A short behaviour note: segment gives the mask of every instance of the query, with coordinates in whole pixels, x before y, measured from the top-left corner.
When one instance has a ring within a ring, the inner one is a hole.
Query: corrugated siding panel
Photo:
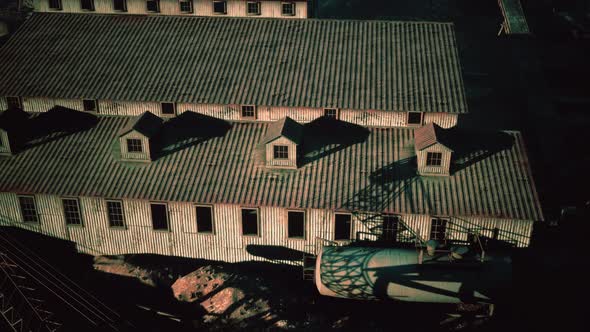
[[[83,111],[83,101],[80,99],[62,99],[40,98],[34,98],[25,97],[23,100],[23,107],[24,111],[31,112],[46,112],[50,110],[56,106],[60,106],[72,109],[74,110]]]
[[[423,113],[423,120],[424,124],[430,123],[434,123],[438,125],[443,128],[450,128],[456,126],[458,121],[458,114],[440,113]]]
[[[5,110],[9,107],[8,106],[7,102],[6,97],[4,97],[0,96],[0,110]]]
[[[102,114],[117,115],[132,116],[136,116],[141,114],[146,111],[148,111],[158,116],[162,116],[161,111],[161,104],[158,102],[141,102],[119,101],[115,101],[99,100],[98,105],[99,113]]]
[[[239,104],[297,107],[450,113],[463,113],[467,111],[456,46],[453,25],[445,23],[329,20],[273,20],[267,19],[121,15],[48,14],[34,13],[0,50],[0,95],[35,96],[58,98],[142,101],[173,101],[177,102],[226,105]]]

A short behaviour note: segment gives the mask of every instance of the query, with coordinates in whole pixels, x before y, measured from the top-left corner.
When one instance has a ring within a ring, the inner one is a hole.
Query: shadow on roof
[[[215,137],[223,137],[232,127],[230,123],[224,120],[197,113],[191,111],[187,111],[174,118],[167,121],[163,124],[160,132],[155,139],[155,159],[163,157],[203,142]]]
[[[99,122],[95,115],[59,106],[55,106],[47,112],[41,113],[36,116],[32,116],[25,125],[27,134],[25,136],[25,140],[26,144],[23,149],[29,148],[48,143],[53,141],[78,132],[85,131],[94,127]]]
[[[454,152],[453,157],[451,173],[459,171],[468,167],[497,153],[504,150],[510,149],[515,143],[514,137],[504,132],[498,131],[477,131],[454,127],[450,129],[445,130],[450,140],[450,145]]]
[[[301,165],[307,164],[342,150],[355,144],[364,142],[368,138],[370,131],[362,126],[326,117],[320,117],[311,122],[304,125],[303,134],[304,139]]]

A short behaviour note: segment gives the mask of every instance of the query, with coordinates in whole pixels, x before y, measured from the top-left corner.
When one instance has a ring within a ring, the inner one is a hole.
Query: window
[[[294,16],[295,14],[295,3],[289,2],[287,3],[282,3],[282,15],[285,16]]]
[[[39,221],[36,208],[35,201],[33,196],[18,196],[19,203],[22,217],[24,222],[29,222],[38,223]]]
[[[274,145],[273,148],[274,152],[273,150],[274,159],[288,159],[288,146],[280,145]]]
[[[49,0],[49,8],[55,10],[60,10],[62,9],[62,5],[61,0]]]
[[[196,206],[197,233],[213,233],[213,225],[212,212],[212,208],[208,206]]]
[[[110,227],[119,227],[124,228],[125,226],[124,216],[122,202],[120,201],[107,201],[107,209],[109,224]]]
[[[161,104],[161,110],[162,114],[167,115],[175,115],[175,104],[173,103],[168,102],[164,102],[162,103]]]
[[[305,213],[302,211],[288,211],[288,238],[305,238]]]
[[[126,0],[113,0],[113,7],[115,11],[119,11],[126,12],[127,10],[127,6]]]
[[[399,221],[399,217],[395,215],[389,215],[385,214],[387,215],[383,215],[382,234],[382,240],[396,242],[397,240],[398,229]]]
[[[336,109],[331,108],[329,109],[324,109],[324,116],[328,118],[338,119],[338,110]]]
[[[150,203],[152,223],[154,230],[168,230],[167,205],[162,203]]]
[[[251,105],[245,105],[241,106],[241,114],[242,118],[256,118],[256,114],[255,107]]]
[[[422,123],[422,113],[420,112],[408,112],[407,123],[407,124],[412,125],[421,125]]]
[[[242,225],[242,235],[249,236],[259,236],[258,227],[258,209],[241,209]]]
[[[193,0],[180,0],[179,5],[180,3],[180,11],[183,13],[192,13],[193,11]]]
[[[226,1],[213,1],[213,12],[216,14],[226,14],[227,12],[226,5]]]
[[[334,240],[350,240],[351,232],[351,214],[336,214],[335,217]]]
[[[22,104],[22,99],[19,97],[6,97],[7,105],[8,109],[23,109]]]
[[[77,199],[69,198],[63,198],[62,201],[64,213],[65,221],[66,225],[82,225],[82,222],[80,212],[79,203]]]
[[[146,8],[148,12],[159,12],[159,0],[147,0],[146,3]]]
[[[81,9],[83,10],[90,11],[94,11],[95,9],[94,4],[94,0],[81,0]]]
[[[142,143],[140,139],[127,139],[127,152],[135,152],[139,153],[143,152]]]
[[[428,152],[427,155],[426,165],[429,166],[441,166],[442,162],[442,153],[438,152]]]
[[[432,220],[430,234],[430,239],[433,239],[439,241],[444,241],[446,238],[446,230],[447,220],[445,219],[437,218],[433,218]]]
[[[98,112],[97,101],[95,100],[85,100],[87,99],[83,100],[83,107],[84,111],[91,112]]]
[[[259,2],[247,2],[247,14],[250,15],[260,15],[261,13],[261,3]]]

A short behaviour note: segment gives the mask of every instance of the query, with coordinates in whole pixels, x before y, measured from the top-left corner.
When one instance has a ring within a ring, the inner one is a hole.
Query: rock
[[[209,314],[221,314],[225,313],[227,309],[235,303],[241,300],[245,297],[244,293],[240,290],[232,287],[227,287],[220,291],[210,298],[207,299],[200,304]]]
[[[192,302],[196,301],[210,293],[218,287],[224,284],[224,282],[230,277],[227,273],[220,271],[217,272],[209,266],[205,267],[202,267],[176,280],[172,285],[173,294],[180,301]],[[210,282],[206,280],[212,280]]]

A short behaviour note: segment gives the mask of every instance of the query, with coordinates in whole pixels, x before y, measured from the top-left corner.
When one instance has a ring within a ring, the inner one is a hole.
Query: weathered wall
[[[450,166],[452,154],[451,151],[446,148],[440,144],[437,143],[421,151],[417,151],[417,170],[419,174],[423,174],[428,175],[428,174],[439,175],[449,175]],[[441,166],[426,166],[427,156],[427,152],[438,152],[442,153]]]
[[[198,16],[221,16],[213,13],[213,0],[193,0],[193,13],[186,13],[180,12],[179,0],[160,0],[160,13],[151,13],[147,11],[146,0],[127,0],[127,12],[114,11],[113,0],[94,0],[95,11],[89,13],[129,14],[171,15]],[[282,1],[267,1],[261,1],[261,15],[254,17],[298,18],[308,18],[306,1],[296,1],[296,16],[283,16],[281,8]],[[62,0],[62,10],[60,11],[49,9],[49,0],[35,0],[35,11],[42,12],[88,13],[88,11],[82,10],[80,0]],[[246,1],[242,0],[227,0],[227,14],[222,16],[226,16],[243,17],[248,16],[246,10]]]
[[[10,155],[11,151],[11,149],[9,137],[8,133],[4,130],[0,128],[0,155]]]

